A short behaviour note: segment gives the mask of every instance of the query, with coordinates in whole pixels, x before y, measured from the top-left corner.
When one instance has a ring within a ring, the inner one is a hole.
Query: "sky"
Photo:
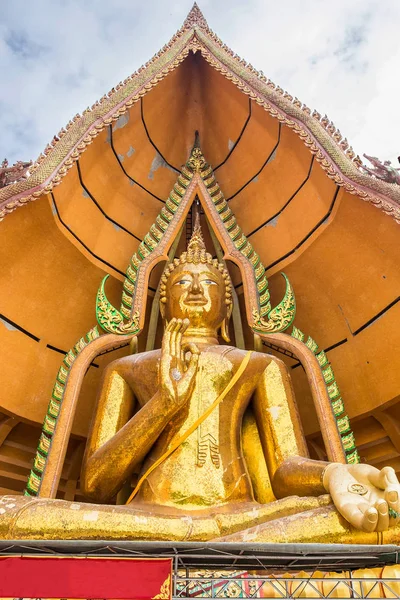
[[[285,0],[198,0],[199,5],[209,25],[226,44],[288,92],[333,121],[360,156],[365,153],[387,160],[397,167],[400,153],[400,117],[398,108],[400,93],[400,0]],[[0,26],[0,127],[0,161],[6,156],[11,163],[17,160],[35,160],[51,139],[76,113],[80,113],[144,63],[167,42],[182,24],[192,5],[192,0],[37,0],[29,3],[25,0],[2,1]]]

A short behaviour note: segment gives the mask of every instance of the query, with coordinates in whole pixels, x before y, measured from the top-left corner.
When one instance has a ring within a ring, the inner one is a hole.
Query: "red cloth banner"
[[[0,598],[61,598],[100,599],[167,600],[171,600],[172,572],[172,559],[112,558],[50,557],[10,556],[6,557],[0,556]]]

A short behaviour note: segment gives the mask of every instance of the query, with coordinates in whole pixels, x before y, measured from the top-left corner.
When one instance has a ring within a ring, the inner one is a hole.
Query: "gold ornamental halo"
[[[294,291],[286,275],[282,274],[286,282],[286,289],[283,299],[272,309],[265,268],[259,256],[240,227],[233,212],[226,201],[212,170],[201,151],[197,131],[195,142],[188,160],[184,166],[166,202],[149,231],[144,237],[128,266],[124,283],[120,310],[114,307],[107,298],[104,287],[107,276],[102,281],[96,299],[96,314],[98,323],[105,332],[123,335],[129,334],[138,335],[143,328],[148,284],[150,273],[157,263],[167,260],[169,250],[185,220],[195,198],[199,199],[209,223],[225,254],[224,258],[233,262],[239,267],[243,282],[248,325],[257,333],[264,334],[283,332],[289,328],[293,322],[296,311]],[[200,234],[199,223],[194,232],[196,240]],[[189,257],[192,240],[185,255]]]

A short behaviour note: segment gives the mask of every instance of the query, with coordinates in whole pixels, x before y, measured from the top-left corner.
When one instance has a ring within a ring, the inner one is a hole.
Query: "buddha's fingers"
[[[388,526],[393,526],[399,524],[400,514],[400,485],[394,469],[391,467],[384,467],[381,471],[371,467],[371,471],[369,474],[369,481],[379,489],[385,490],[384,498],[388,505]]]
[[[188,345],[191,353],[190,358],[188,362],[187,369],[185,375],[189,380],[193,379],[193,385],[194,383],[194,377],[196,373],[198,365],[199,357],[200,353],[196,345],[192,343]]]
[[[380,470],[370,466],[370,471],[368,474],[369,479],[372,484],[379,489],[384,490],[388,488],[397,488],[400,492],[400,485],[395,472],[392,467],[385,467]]]
[[[186,360],[187,367],[190,363],[192,356],[195,355],[198,357],[200,353],[200,351],[196,344],[191,342],[192,343],[186,343],[184,346],[183,350],[185,357],[187,353],[190,353],[190,355]]]
[[[381,499],[375,503],[375,507],[378,513],[378,521],[375,531],[386,531],[389,527],[389,519],[388,506],[385,500]]]
[[[174,329],[176,322],[176,318],[172,318],[170,322],[168,324],[166,330],[166,332],[170,332],[169,333]]]
[[[355,503],[353,501],[342,505],[341,507],[337,507],[349,523],[359,530],[362,530],[367,532],[371,532],[375,531],[378,521],[379,516],[376,508],[371,506],[366,502]]]
[[[176,331],[175,346],[175,355],[178,361],[179,367],[183,372],[185,365],[182,349],[182,337],[189,326],[189,322],[188,318],[183,320],[179,320],[179,327]]]
[[[388,505],[389,511],[389,526],[391,527],[396,525],[399,523],[400,515],[400,495],[398,490],[398,486],[389,486],[385,492],[385,499]]]
[[[170,347],[171,329],[176,324],[174,323],[175,319],[172,319],[168,324],[164,333],[162,341],[161,364],[161,371],[169,370],[171,360]]]
[[[174,317],[168,324],[166,328],[165,332],[163,336],[163,346],[167,346],[169,347],[171,335],[176,323],[176,319]]]
[[[176,336],[178,331],[180,330],[182,321],[179,319],[172,319],[170,323],[174,322],[171,328],[170,345],[169,343],[170,348],[169,349],[171,357],[176,358],[177,358],[176,349]]]

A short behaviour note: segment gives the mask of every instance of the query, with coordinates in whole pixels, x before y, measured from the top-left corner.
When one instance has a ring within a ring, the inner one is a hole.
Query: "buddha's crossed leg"
[[[21,496],[2,496],[0,500],[0,539],[75,539],[189,541],[212,541],[291,543],[301,542],[314,543],[351,543],[374,544],[395,542],[400,537],[400,526],[392,527],[388,531],[368,533],[356,530],[341,517],[332,504],[329,496],[303,498],[294,496],[266,504],[246,503],[203,513],[199,511],[186,513],[177,511],[172,514],[165,508],[145,505],[109,506],[70,502],[59,500],[33,499]]]

